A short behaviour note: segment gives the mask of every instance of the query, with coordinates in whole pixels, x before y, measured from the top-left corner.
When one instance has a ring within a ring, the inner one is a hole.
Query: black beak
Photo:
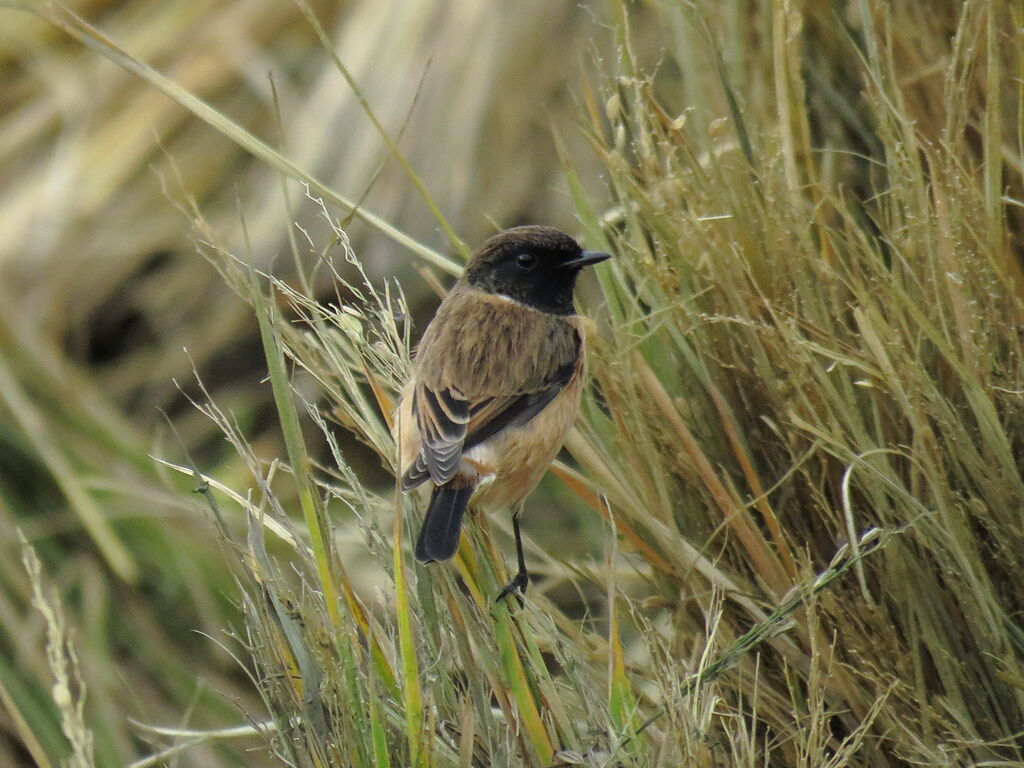
[[[559,265],[563,269],[579,269],[583,267],[599,263],[611,258],[611,255],[607,253],[594,251],[582,251],[578,256]]]

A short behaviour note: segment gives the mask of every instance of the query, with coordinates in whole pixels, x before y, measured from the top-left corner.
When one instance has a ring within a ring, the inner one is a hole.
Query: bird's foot
[[[495,599],[495,603],[500,602],[509,595],[515,595],[519,603],[520,607],[523,607],[523,596],[529,584],[529,577],[528,573],[524,571],[520,571],[516,575],[508,584],[506,584]]]

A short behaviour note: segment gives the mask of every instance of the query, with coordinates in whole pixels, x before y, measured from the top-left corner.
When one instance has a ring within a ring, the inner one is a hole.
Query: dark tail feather
[[[415,555],[418,561],[425,563],[449,560],[458,549],[462,518],[474,487],[470,486],[454,488],[449,485],[434,488],[416,544]]]

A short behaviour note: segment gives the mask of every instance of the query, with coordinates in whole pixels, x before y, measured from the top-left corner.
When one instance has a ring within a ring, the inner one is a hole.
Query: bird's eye
[[[531,270],[536,267],[538,260],[534,254],[527,252],[517,254],[516,259],[516,263],[518,267],[524,270]]]

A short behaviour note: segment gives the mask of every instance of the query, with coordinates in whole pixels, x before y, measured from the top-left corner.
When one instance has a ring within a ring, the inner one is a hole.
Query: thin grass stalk
[[[430,764],[429,750],[424,743],[424,723],[423,700],[419,677],[415,638],[413,630],[408,585],[406,578],[403,548],[402,522],[403,518],[400,498],[396,491],[396,510],[393,533],[393,557],[396,598],[396,616],[399,633],[399,648],[401,659],[403,701],[405,716],[405,734],[408,747],[410,765],[425,766]]]
[[[409,236],[384,219],[341,195],[288,160],[268,144],[164,75],[129,54],[108,37],[66,8],[51,0],[47,0],[38,6],[11,0],[5,0],[1,4],[11,8],[30,12],[62,29],[70,36],[141,78],[266,164],[286,176],[307,185],[318,196],[351,212],[389,238],[445,272],[458,276],[462,271],[459,265]]]
[[[494,638],[501,663],[503,685],[509,690],[516,704],[516,713],[530,743],[537,762],[541,765],[548,765],[554,757],[554,748],[542,718],[541,713],[527,677],[527,671],[512,632],[512,620],[506,607],[498,604],[492,613],[494,621]]]
[[[639,724],[637,716],[638,704],[625,668],[625,653],[620,635],[619,614],[617,609],[614,580],[609,580],[607,600],[609,611],[608,645],[609,649],[608,670],[608,710],[613,732],[618,736],[625,733],[636,732]],[[645,745],[637,739],[629,739],[625,745],[633,760],[640,761],[646,757]]]
[[[327,537],[328,529],[312,483],[311,466],[299,424],[291,387],[268,303],[257,283],[255,272],[250,272],[251,296],[257,315],[277,411],[281,420],[281,428],[298,491],[300,504],[319,573],[324,602],[331,624],[337,633],[342,634],[342,624],[333,574],[334,569],[332,549]]]
[[[1002,91],[1005,78],[1002,68],[1002,58],[999,54],[999,39],[1000,19],[1005,17],[1003,3],[996,0],[988,0],[985,10],[985,107],[983,112],[981,129],[983,137],[982,168],[987,226],[986,249],[989,257],[995,265],[1004,263],[1005,241],[1003,189],[1003,133]]]
[[[382,124],[348,69],[342,62],[336,49],[319,20],[304,0],[295,0],[315,31],[324,48],[330,55],[337,69],[357,98],[361,107],[388,148],[389,152],[398,160],[407,178],[417,191],[448,240],[451,246],[457,250],[464,260],[468,260],[471,255],[466,244],[455,232],[434,201],[420,177],[390,134]]]

